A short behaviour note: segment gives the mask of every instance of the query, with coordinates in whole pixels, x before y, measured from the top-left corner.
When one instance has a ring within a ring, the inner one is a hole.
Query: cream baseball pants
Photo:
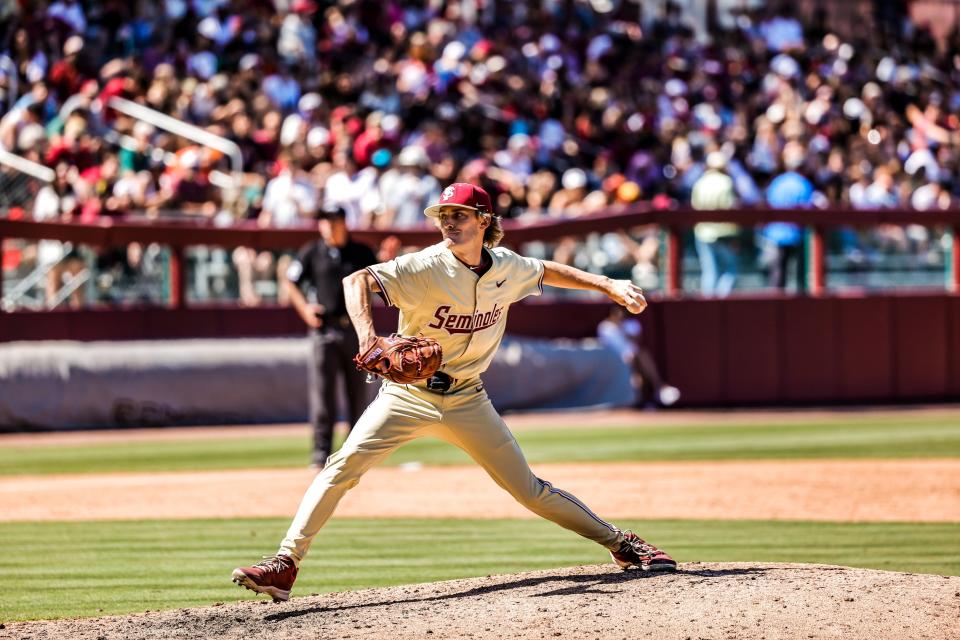
[[[479,378],[456,382],[446,394],[439,394],[418,386],[384,382],[377,397],[360,418],[339,451],[332,456],[307,490],[278,553],[292,556],[297,563],[305,557],[314,538],[330,517],[346,491],[356,486],[365,472],[403,444],[418,437],[433,436],[449,442],[465,451],[503,488],[529,510],[610,549],[617,549],[623,537],[619,529],[601,519],[575,497],[536,477],[530,469],[514,437],[492,405]]]

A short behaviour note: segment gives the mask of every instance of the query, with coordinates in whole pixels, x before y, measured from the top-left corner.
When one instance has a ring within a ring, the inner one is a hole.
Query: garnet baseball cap
[[[429,217],[438,217],[441,208],[447,206],[456,206],[466,208],[484,213],[492,214],[493,212],[490,196],[483,188],[469,183],[454,183],[444,189],[437,203],[426,208],[423,213]]]

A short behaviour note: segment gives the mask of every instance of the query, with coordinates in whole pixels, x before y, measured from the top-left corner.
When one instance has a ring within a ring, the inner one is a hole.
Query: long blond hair
[[[493,248],[497,246],[505,235],[501,222],[501,216],[495,215],[491,213],[482,213],[477,214],[487,216],[490,220],[490,224],[484,229],[483,245],[489,248]]]

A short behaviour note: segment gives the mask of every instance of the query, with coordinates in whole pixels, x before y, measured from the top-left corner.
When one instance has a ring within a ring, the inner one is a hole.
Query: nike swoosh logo
[[[505,283],[506,279],[505,279],[495,283],[497,288],[499,288]]]

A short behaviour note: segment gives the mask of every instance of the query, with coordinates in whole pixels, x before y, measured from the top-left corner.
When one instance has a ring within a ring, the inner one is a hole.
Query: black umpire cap
[[[330,220],[337,219],[346,219],[347,214],[344,208],[337,206],[338,207],[324,208],[317,209],[316,218],[317,220],[326,219]]]

